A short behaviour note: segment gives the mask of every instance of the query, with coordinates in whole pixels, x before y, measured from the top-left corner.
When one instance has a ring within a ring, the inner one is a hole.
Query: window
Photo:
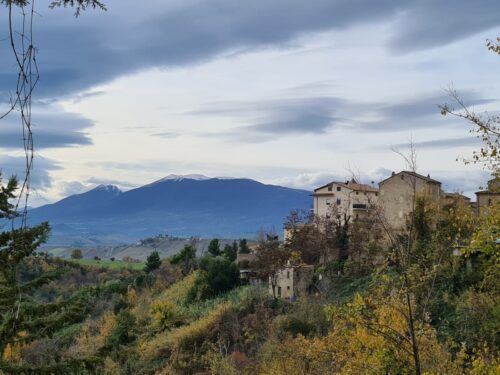
[[[332,191],[332,186],[328,186],[328,191]]]
[[[401,178],[401,180],[404,180],[404,175],[402,173]]]
[[[492,204],[492,199],[490,199],[492,198],[488,199],[488,206],[491,206]]]
[[[359,193],[360,192],[356,191],[356,195],[359,195]]]
[[[290,271],[287,271],[287,279],[291,278],[290,277]]]
[[[330,199],[326,199],[326,204],[327,206],[331,205],[331,200]]]
[[[281,288],[282,287],[278,286],[278,297],[281,297]]]
[[[340,205],[341,203],[341,199],[337,199],[336,202],[337,205]]]
[[[287,290],[290,290],[290,286],[287,286]]]
[[[378,193],[375,193],[375,196],[378,196]]]
[[[341,187],[337,187],[337,191],[341,191]]]
[[[356,214],[355,218],[358,219],[359,219],[359,214]]]

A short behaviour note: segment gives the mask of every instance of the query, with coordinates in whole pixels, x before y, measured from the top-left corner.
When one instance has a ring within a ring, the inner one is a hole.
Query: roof
[[[487,190],[484,190],[480,191],[474,193],[477,195],[482,195],[480,194],[487,195],[500,195],[500,192],[494,192]]]
[[[397,173],[392,175],[389,177],[379,182],[379,185],[384,182],[390,179],[403,173],[407,174],[426,181],[426,182],[435,183],[441,185],[441,182],[431,178],[430,177],[429,175],[427,176],[422,175],[418,173],[411,171],[401,171]]]
[[[460,193],[456,192],[445,192],[444,194],[446,198],[454,198],[454,197],[463,199],[471,201],[470,200],[472,199]]]
[[[314,189],[315,192],[326,187],[331,186],[334,184],[337,185],[347,188],[354,191],[371,192],[376,192],[380,191],[376,188],[370,185],[357,183],[354,179],[350,181],[343,182],[333,181],[318,188]]]

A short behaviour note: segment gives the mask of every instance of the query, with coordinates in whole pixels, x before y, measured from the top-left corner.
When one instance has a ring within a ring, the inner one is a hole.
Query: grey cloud
[[[80,194],[85,192],[89,190],[89,186],[83,184],[77,181],[70,181],[68,182],[63,182],[59,183],[59,194],[64,197],[65,197],[76,194]]]
[[[354,118],[353,126],[367,131],[380,132],[406,131],[414,129],[434,127],[438,124],[442,126],[457,123],[456,119],[444,118],[440,115],[440,111],[437,105],[443,105],[452,101],[449,95],[444,93],[439,95],[430,95],[423,97],[409,99],[393,104],[385,104],[367,103],[363,105],[358,105],[361,109],[361,111],[365,111],[378,120],[366,122],[358,122]],[[479,94],[473,91],[465,91],[458,94],[468,107],[478,106],[498,101],[495,99],[481,98]]]
[[[221,55],[262,48],[274,48],[290,45],[298,37],[316,32],[346,28],[354,25],[376,21],[391,22],[399,17],[400,27],[393,30],[392,47],[398,50],[413,50],[445,44],[499,24],[498,13],[500,3],[483,0],[474,2],[445,0],[437,3],[429,0],[418,1],[386,0],[340,0],[294,1],[286,0],[239,2],[231,0],[152,2],[145,6],[142,2],[109,0],[107,12],[88,11],[75,20],[70,11],[58,10],[50,11],[44,7],[37,9],[43,16],[35,20],[37,46],[39,50],[38,62],[41,69],[41,78],[37,93],[44,96],[67,95],[139,70],[160,66],[169,67],[200,63]],[[13,63],[6,58],[1,60],[0,91],[6,92],[14,87],[16,74],[12,69]],[[0,46],[1,56],[9,56],[6,42]]]
[[[440,139],[418,142],[413,143],[417,150],[420,149],[443,149],[460,147],[465,146],[477,146],[481,144],[480,140],[472,136],[470,137],[454,138]],[[404,144],[399,144],[393,146],[399,148],[407,148],[411,146],[408,142]]]
[[[448,192],[461,192],[475,200],[474,192],[479,190],[481,186],[485,186],[487,181],[491,178],[491,174],[484,170],[468,170],[467,173],[460,171],[453,172],[449,171],[431,171],[432,177],[442,182],[442,188]]]
[[[84,131],[93,125],[92,121],[82,116],[72,113],[64,112],[64,110],[57,106],[33,106],[33,117],[32,129],[34,136],[34,146],[36,150],[47,148],[69,147],[73,146],[88,145],[92,143],[90,138]],[[18,114],[14,112],[2,120],[2,127],[0,127],[0,147],[10,149],[18,149],[22,147],[23,143],[23,136],[19,121]]]
[[[344,120],[334,115],[336,108],[342,105],[342,99],[323,97],[314,97],[310,98],[299,98],[243,103],[211,103],[207,108],[190,113],[203,116],[212,115],[216,116],[233,115],[239,116],[245,124],[223,132],[208,134],[217,137],[224,136],[238,141],[254,143],[271,140],[276,136],[282,136],[302,134],[322,134],[336,124]]]
[[[393,50],[401,52],[406,52],[430,48],[454,42],[499,25],[500,2],[488,0],[462,1],[452,0],[421,0],[419,1],[409,1],[400,16],[397,25],[398,32],[394,36],[390,44]]]
[[[37,155],[33,163],[33,167],[30,173],[30,186],[34,189],[44,190],[52,186],[52,179],[50,175],[50,171],[61,169],[61,167],[53,160],[42,157]],[[0,157],[0,170],[2,173],[2,178],[5,179],[13,175],[17,176],[18,180],[23,180],[25,175],[25,158],[22,156],[9,156],[5,155]]]

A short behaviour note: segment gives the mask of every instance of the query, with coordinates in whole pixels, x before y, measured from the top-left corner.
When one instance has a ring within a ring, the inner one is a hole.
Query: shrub
[[[212,332],[218,323],[228,314],[232,313],[235,310],[231,303],[223,303],[218,306],[206,316],[187,325],[174,329],[170,331],[166,331],[158,335],[153,338],[143,342],[139,347],[141,354],[147,358],[156,358],[170,355],[172,352],[180,350],[195,350],[204,342],[210,340]]]
[[[185,317],[180,307],[174,303],[170,301],[155,301],[151,306],[151,313],[153,321],[153,326],[158,330],[163,331],[169,329],[181,326],[185,321]]]
[[[197,300],[201,300],[216,296],[232,289],[239,283],[239,268],[232,262],[224,257],[205,257],[201,259],[199,267],[201,272],[196,280],[195,284],[191,290],[188,297],[190,301]]]

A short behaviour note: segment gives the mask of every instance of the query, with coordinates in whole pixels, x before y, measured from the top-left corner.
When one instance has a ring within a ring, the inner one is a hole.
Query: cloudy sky
[[[406,165],[391,149],[396,147],[404,151],[411,139],[417,147],[419,171],[442,180],[446,189],[470,193],[482,185],[489,175],[479,167],[456,162],[457,157],[468,156],[479,146],[466,123],[440,115],[436,105],[452,101],[445,91],[452,86],[475,111],[496,111],[500,94],[498,82],[499,57],[486,50],[485,41],[500,35],[500,2],[487,0],[405,0],[259,0],[247,1],[221,0],[106,0],[107,11],[88,10],[75,20],[72,9],[48,10],[48,1],[38,1],[34,36],[41,78],[34,94],[33,117],[36,156],[32,184],[36,193],[31,205],[53,201],[70,194],[81,192],[103,182],[126,190],[172,174],[200,173],[210,176],[250,177],[264,182],[309,189],[332,179],[346,179],[354,171],[368,181],[379,180]],[[0,121],[0,167],[5,174],[22,173],[21,136],[18,119],[13,115]],[[0,40],[0,98],[5,104],[15,87],[14,62],[8,51],[7,30],[2,26]],[[1,10],[1,25],[6,25],[6,10]]]

